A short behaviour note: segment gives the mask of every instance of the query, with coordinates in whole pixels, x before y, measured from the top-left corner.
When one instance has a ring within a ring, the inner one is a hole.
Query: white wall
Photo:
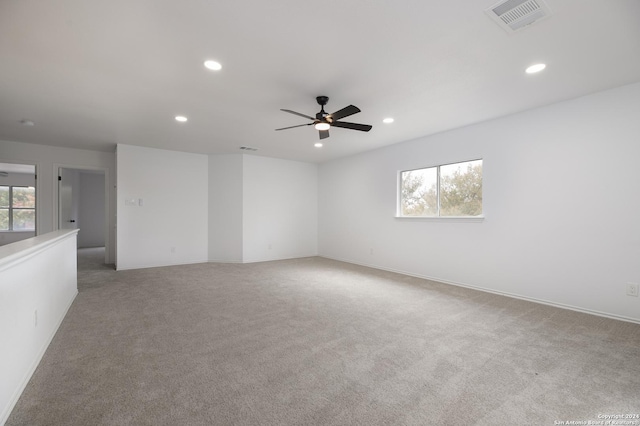
[[[203,262],[208,261],[208,156],[202,155],[118,144],[117,149],[117,215],[118,219],[117,234],[117,270]],[[135,205],[125,205],[125,200],[135,200]]]
[[[230,262],[235,263],[242,262],[243,254],[243,216],[242,212],[243,206],[242,202],[243,186],[243,155],[209,155],[209,205],[208,209],[209,219],[209,262]]]
[[[234,155],[209,155],[209,260],[215,262],[253,262],[313,256],[317,254],[317,164],[238,154]]]
[[[0,176],[0,186],[28,186],[35,187],[35,174],[15,173],[9,173],[8,176]],[[0,231],[0,246],[8,244],[35,236],[35,231]]]
[[[251,262],[312,256],[317,255],[317,165],[308,163],[246,155],[243,158],[243,262]]]
[[[24,231],[10,232],[0,231],[0,246],[6,245],[15,242],[30,238],[35,236],[35,231]]]
[[[64,230],[52,232],[0,248],[0,424],[4,424],[12,409],[36,368],[77,293],[76,232]]]
[[[471,286],[640,322],[640,298],[625,296],[626,282],[640,282],[640,222],[637,217],[640,210],[640,142],[640,83],[549,106],[322,164],[319,171],[319,254],[324,256],[462,285]],[[484,221],[479,223],[438,220],[395,219],[398,171],[477,158],[484,158]]]
[[[105,196],[104,174],[87,172],[79,172],[78,218],[80,231],[78,235],[78,248],[95,247],[103,247],[105,244],[104,232],[105,214],[104,204]]]
[[[115,258],[115,225],[116,221],[115,184],[115,153],[56,147],[8,141],[0,141],[0,162],[11,162],[29,164],[35,164],[38,177],[36,185],[37,197],[37,226],[38,234],[48,233],[58,228],[57,217],[58,202],[57,197],[57,168],[61,166],[80,169],[85,168],[105,169],[109,191],[108,222],[109,232],[107,236],[109,245],[108,262],[113,262]]]
[[[35,186],[35,175],[27,173],[15,173],[11,172],[6,176],[0,176],[0,185],[9,186],[13,185],[18,186]]]
[[[197,222],[206,216],[206,226],[212,224],[211,233],[200,225],[192,247],[184,233],[174,232],[176,228],[185,229],[178,223],[178,205],[174,210],[166,206],[152,211],[144,207],[124,209],[124,198],[116,195],[116,156],[112,153],[64,148],[5,141],[0,141],[0,161],[36,164],[39,177],[36,185],[38,200],[37,220],[39,232],[44,233],[57,229],[57,170],[59,166],[75,169],[90,168],[104,168],[107,172],[110,204],[108,217],[110,249],[109,258],[112,263],[116,258],[116,211],[118,204],[123,209],[119,217],[120,235],[125,241],[117,244],[123,251],[117,255],[122,263],[118,269],[200,261],[248,262],[315,255],[317,248],[317,165],[245,155],[203,156],[123,145],[127,155],[118,158],[119,194],[129,194],[129,198],[146,198],[144,194],[164,194],[169,187],[195,192],[204,191],[205,197],[187,201],[191,206],[179,206],[194,214]],[[143,247],[153,246],[152,241],[158,243],[152,252],[143,254],[135,248],[140,242]],[[132,225],[131,235],[138,235],[141,229],[148,229],[139,238],[131,237],[121,229]],[[197,157],[197,166],[192,171],[190,161]],[[139,216],[144,217],[140,229],[135,229],[140,220]],[[148,223],[158,223],[159,232]],[[151,162],[157,157],[162,161],[157,164]],[[191,178],[193,173],[199,176],[195,180]],[[167,198],[169,204],[178,202]],[[209,251],[208,256],[202,257],[202,253]],[[137,243],[132,246],[128,245],[132,240]],[[212,201],[207,200],[211,192]],[[291,218],[293,212],[299,216]],[[122,221],[131,219],[131,223]]]

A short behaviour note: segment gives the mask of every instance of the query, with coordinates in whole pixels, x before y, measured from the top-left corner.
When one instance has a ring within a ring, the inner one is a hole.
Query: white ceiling
[[[546,0],[554,15],[517,33],[509,35],[484,13],[496,0],[399,0],[326,0],[322,2],[303,0],[185,0],[181,1],[137,0],[4,0],[0,2],[0,139],[112,152],[117,143],[201,153],[240,153],[239,146],[257,147],[259,155],[314,162],[321,162],[618,86],[640,81],[640,0]],[[334,128],[322,149],[312,147],[319,135],[311,126],[276,132],[275,128],[307,123],[306,119],[279,111],[282,107],[313,116],[319,109],[314,97],[329,95],[328,113],[353,103],[363,112],[343,120],[374,125],[370,133]],[[524,69],[535,62],[546,62],[548,68],[538,75],[525,75]],[[204,59],[217,59],[224,68],[215,74],[202,66]],[[190,119],[181,125],[172,118],[181,113]],[[389,126],[381,121],[389,115],[397,120]],[[34,120],[34,127],[20,125],[22,119]]]

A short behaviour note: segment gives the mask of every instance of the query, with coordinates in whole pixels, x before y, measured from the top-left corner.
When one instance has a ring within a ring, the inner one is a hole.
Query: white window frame
[[[476,161],[482,161],[483,167],[483,185],[484,183],[484,158],[477,158],[472,159],[459,161],[409,169],[399,170],[397,174],[397,190],[396,219],[426,221],[436,221],[475,222],[482,222],[485,217],[485,209],[484,200],[483,198],[482,213],[483,214],[475,216],[440,216],[440,181],[441,177],[440,172],[440,167]],[[434,216],[406,216],[402,214],[402,173],[428,169],[435,168],[437,169],[437,206],[438,215]]]

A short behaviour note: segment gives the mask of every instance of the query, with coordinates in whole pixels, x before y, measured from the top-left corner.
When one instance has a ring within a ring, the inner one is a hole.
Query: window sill
[[[395,216],[395,219],[404,220],[415,221],[438,222],[453,222],[474,223],[483,222],[486,216],[459,216],[437,217],[432,217],[410,216]]]

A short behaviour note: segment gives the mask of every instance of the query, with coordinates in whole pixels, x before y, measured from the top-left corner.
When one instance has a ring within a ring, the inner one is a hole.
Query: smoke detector
[[[551,16],[551,11],[543,0],[505,0],[485,10],[488,16],[492,19],[502,28],[509,33],[513,33],[522,29],[534,23],[547,18]]]

